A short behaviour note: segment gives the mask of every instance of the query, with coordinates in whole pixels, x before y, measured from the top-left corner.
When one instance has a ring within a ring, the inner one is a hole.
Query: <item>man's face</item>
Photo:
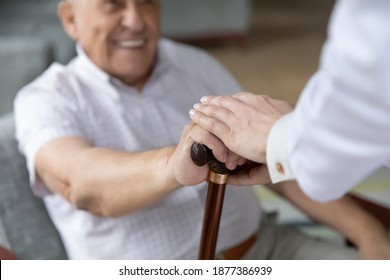
[[[70,0],[74,6],[74,30],[75,36],[70,35],[80,43],[84,50],[92,61],[107,73],[121,80],[127,84],[141,89],[151,72],[156,54],[157,46],[160,34],[159,0]]]

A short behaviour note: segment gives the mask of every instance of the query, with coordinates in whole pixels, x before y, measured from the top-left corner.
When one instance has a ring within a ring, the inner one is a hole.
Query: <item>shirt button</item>
[[[276,169],[279,173],[284,174],[284,169],[283,165],[279,162],[277,163],[276,164]]]

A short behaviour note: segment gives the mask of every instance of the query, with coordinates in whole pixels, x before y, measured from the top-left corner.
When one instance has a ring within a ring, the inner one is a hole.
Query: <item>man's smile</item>
[[[131,49],[144,47],[146,44],[146,39],[140,39],[134,40],[128,39],[126,40],[116,40],[115,43],[116,46],[123,48]]]

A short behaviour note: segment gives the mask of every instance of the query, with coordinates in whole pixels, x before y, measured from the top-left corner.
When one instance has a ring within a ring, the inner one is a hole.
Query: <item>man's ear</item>
[[[75,8],[76,10],[75,3],[72,1],[60,1],[57,8],[57,13],[62,24],[63,28],[65,31],[72,39],[76,41],[78,39],[78,35],[75,16]]]

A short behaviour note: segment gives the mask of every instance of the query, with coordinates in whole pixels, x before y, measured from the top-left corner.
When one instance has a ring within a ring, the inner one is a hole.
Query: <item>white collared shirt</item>
[[[43,196],[48,210],[61,235],[70,258],[75,259],[197,259],[206,191],[206,183],[195,186],[185,187],[167,196],[160,201],[135,213],[117,218],[103,218],[94,216],[87,212],[75,209],[60,195],[50,194],[40,179],[35,177],[34,166],[35,155],[43,145],[56,138],[66,136],[80,136],[92,142],[95,146],[136,152],[178,144],[183,127],[190,122],[188,111],[202,96],[225,93],[230,94],[240,90],[234,79],[212,58],[203,52],[194,48],[177,44],[167,40],[161,40],[158,52],[158,60],[154,71],[141,93],[106,74],[92,63],[79,47],[77,57],[66,66],[54,64],[38,79],[20,91],[15,102],[15,117],[20,150],[27,158],[33,190],[39,196]],[[259,202],[252,188],[228,187],[226,194],[217,250],[220,251],[242,242],[257,230],[260,218]]]
[[[273,128],[267,141],[267,159],[272,181],[277,182],[296,178],[304,192],[313,199],[324,201],[340,198],[355,185],[376,170],[390,163],[390,0],[342,0],[337,3],[330,24],[329,37],[323,50],[320,68],[305,88],[294,112],[279,120]]]

